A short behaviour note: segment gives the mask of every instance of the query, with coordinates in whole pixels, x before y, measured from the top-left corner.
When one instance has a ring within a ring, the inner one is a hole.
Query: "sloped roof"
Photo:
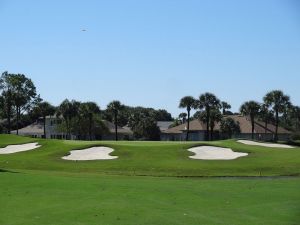
[[[43,135],[44,133],[44,131],[43,124],[37,122],[35,123],[34,123],[18,130],[19,134],[28,135]],[[15,130],[10,133],[15,134],[18,132]]]
[[[169,129],[169,127],[174,123],[171,121],[157,121],[157,126],[159,127],[160,131],[164,131],[168,129]]]
[[[114,123],[111,122],[106,120],[103,120],[104,125],[107,127],[110,133],[114,133],[115,131],[115,127]],[[118,133],[125,134],[130,134],[134,133],[130,130],[131,129],[125,128],[118,126]]]
[[[44,133],[43,123],[37,122],[34,123],[23,128],[19,129],[19,134],[30,135],[43,135]],[[110,133],[114,133],[115,131],[115,125],[109,121],[103,120],[104,125],[107,127]],[[132,134],[132,131],[129,129],[123,128],[118,126],[118,133],[128,134]],[[14,133],[18,132],[15,130],[10,133],[16,134]]]
[[[202,122],[197,119],[190,121],[190,131],[205,131],[206,129],[206,124]],[[183,131],[187,130],[187,123],[185,123],[178,126],[167,129],[168,130],[163,131],[163,133],[178,134],[182,133]]]
[[[269,133],[275,133],[276,127],[275,125],[271,124],[267,124],[267,129]],[[287,129],[284,128],[279,126],[278,129],[278,133],[281,134],[288,134],[293,132],[287,130]],[[257,126],[258,126],[262,127],[264,133],[265,131],[265,123],[261,121],[256,121]]]
[[[252,133],[252,127],[251,122],[249,118],[241,115],[230,115],[224,117],[229,117],[235,120],[235,121],[239,123],[241,131],[241,133]],[[190,131],[206,131],[206,123],[201,122],[197,119],[190,121]],[[178,126],[163,131],[163,133],[170,134],[179,134],[186,130],[187,130],[187,123],[185,123]],[[265,133],[265,127],[264,123],[259,121],[255,121],[254,132],[257,133]],[[267,129],[267,133],[275,133],[275,126],[272,124],[268,124]],[[278,133],[281,134],[287,134],[292,133],[282,127],[278,127]],[[216,123],[214,129],[216,130],[220,130],[220,123]]]

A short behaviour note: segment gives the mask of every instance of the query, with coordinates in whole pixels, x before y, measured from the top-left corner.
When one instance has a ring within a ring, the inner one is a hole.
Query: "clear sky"
[[[75,0],[42,0],[0,0],[0,72],[23,73],[33,80],[42,98],[56,105],[66,98],[84,101],[89,100],[96,101],[103,108],[112,100],[118,99],[125,104],[135,106],[140,105],[150,107],[168,109],[175,117],[182,111],[178,106],[179,99],[186,95],[198,96],[207,91],[215,93],[219,98],[232,104],[234,112],[246,100],[260,100],[267,91],[274,89],[281,89],[291,96],[293,104],[300,105],[300,3],[296,0],[167,0]]]

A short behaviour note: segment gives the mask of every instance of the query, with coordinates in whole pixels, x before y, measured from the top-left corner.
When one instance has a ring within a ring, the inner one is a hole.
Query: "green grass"
[[[189,147],[200,145],[207,145],[208,143],[144,142],[95,142],[48,140],[41,140],[9,135],[0,135],[0,146],[38,141],[43,146],[36,150],[8,155],[0,155],[0,225],[95,225],[150,225],[154,224],[163,225],[192,225],[196,224],[219,225],[298,225],[300,220],[300,148],[290,149],[273,149],[261,147],[243,145],[232,140],[209,143],[216,146],[229,147],[236,151],[250,153],[248,157],[230,161],[212,161],[192,160],[187,157],[193,154],[187,151]],[[112,154],[120,157],[116,160],[81,162],[63,161],[61,157],[68,154],[70,150],[99,145],[113,147],[116,151]],[[248,176],[271,176],[252,178]],[[223,179],[219,176],[230,176]]]
[[[68,224],[77,225],[113,225],[117,224],[128,225],[149,225],[156,224],[171,225],[194,224],[217,225],[221,224],[230,225],[264,225],[268,224],[277,225],[294,225],[299,224],[300,179],[224,179],[203,179],[167,178],[96,176],[76,176],[52,174],[36,174],[0,173],[1,187],[1,193],[0,224],[7,225],[22,225],[26,224],[35,225],[64,225]]]
[[[231,148],[235,151],[249,153],[249,156],[229,161],[214,161],[194,160],[189,158],[193,153],[187,151],[188,148],[198,145],[206,145],[209,143],[143,142],[95,142],[73,141],[51,140],[37,140],[43,146],[38,149],[31,151],[8,155],[0,155],[0,168],[4,169],[8,169],[56,171],[120,175],[161,176],[186,177],[217,176],[298,176],[300,173],[300,148],[290,149],[276,149],[254,146],[250,146],[239,143],[233,140],[214,142],[208,144]],[[70,150],[87,148],[94,145],[109,146],[116,150],[111,154],[119,156],[118,160],[79,162],[61,160],[61,157],[68,154]],[[0,146],[7,145],[13,136],[2,136],[0,138]],[[32,142],[32,139],[18,137],[17,143]]]

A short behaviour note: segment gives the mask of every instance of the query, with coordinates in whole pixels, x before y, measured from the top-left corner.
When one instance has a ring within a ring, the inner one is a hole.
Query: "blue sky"
[[[245,100],[260,100],[267,91],[274,89],[281,89],[290,95],[294,104],[300,105],[300,4],[295,0],[251,0],[247,1],[233,0],[180,0],[144,0],[68,1],[0,0],[0,25],[1,29],[0,54],[0,72],[23,73],[34,81],[42,98],[58,105],[65,98],[96,101],[103,108],[112,100],[117,99],[128,105],[140,105],[150,107],[167,109],[175,116],[183,110],[177,108],[179,99],[186,95],[198,96],[207,91],[215,93],[220,99],[230,102],[235,112]]]

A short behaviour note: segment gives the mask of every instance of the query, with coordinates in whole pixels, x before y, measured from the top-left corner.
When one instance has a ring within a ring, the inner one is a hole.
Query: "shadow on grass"
[[[287,141],[289,142],[285,142],[288,144],[294,146],[300,147],[300,142],[292,141]]]
[[[1,169],[0,168],[0,173],[4,172],[9,173],[17,173],[19,172],[12,171]]]

